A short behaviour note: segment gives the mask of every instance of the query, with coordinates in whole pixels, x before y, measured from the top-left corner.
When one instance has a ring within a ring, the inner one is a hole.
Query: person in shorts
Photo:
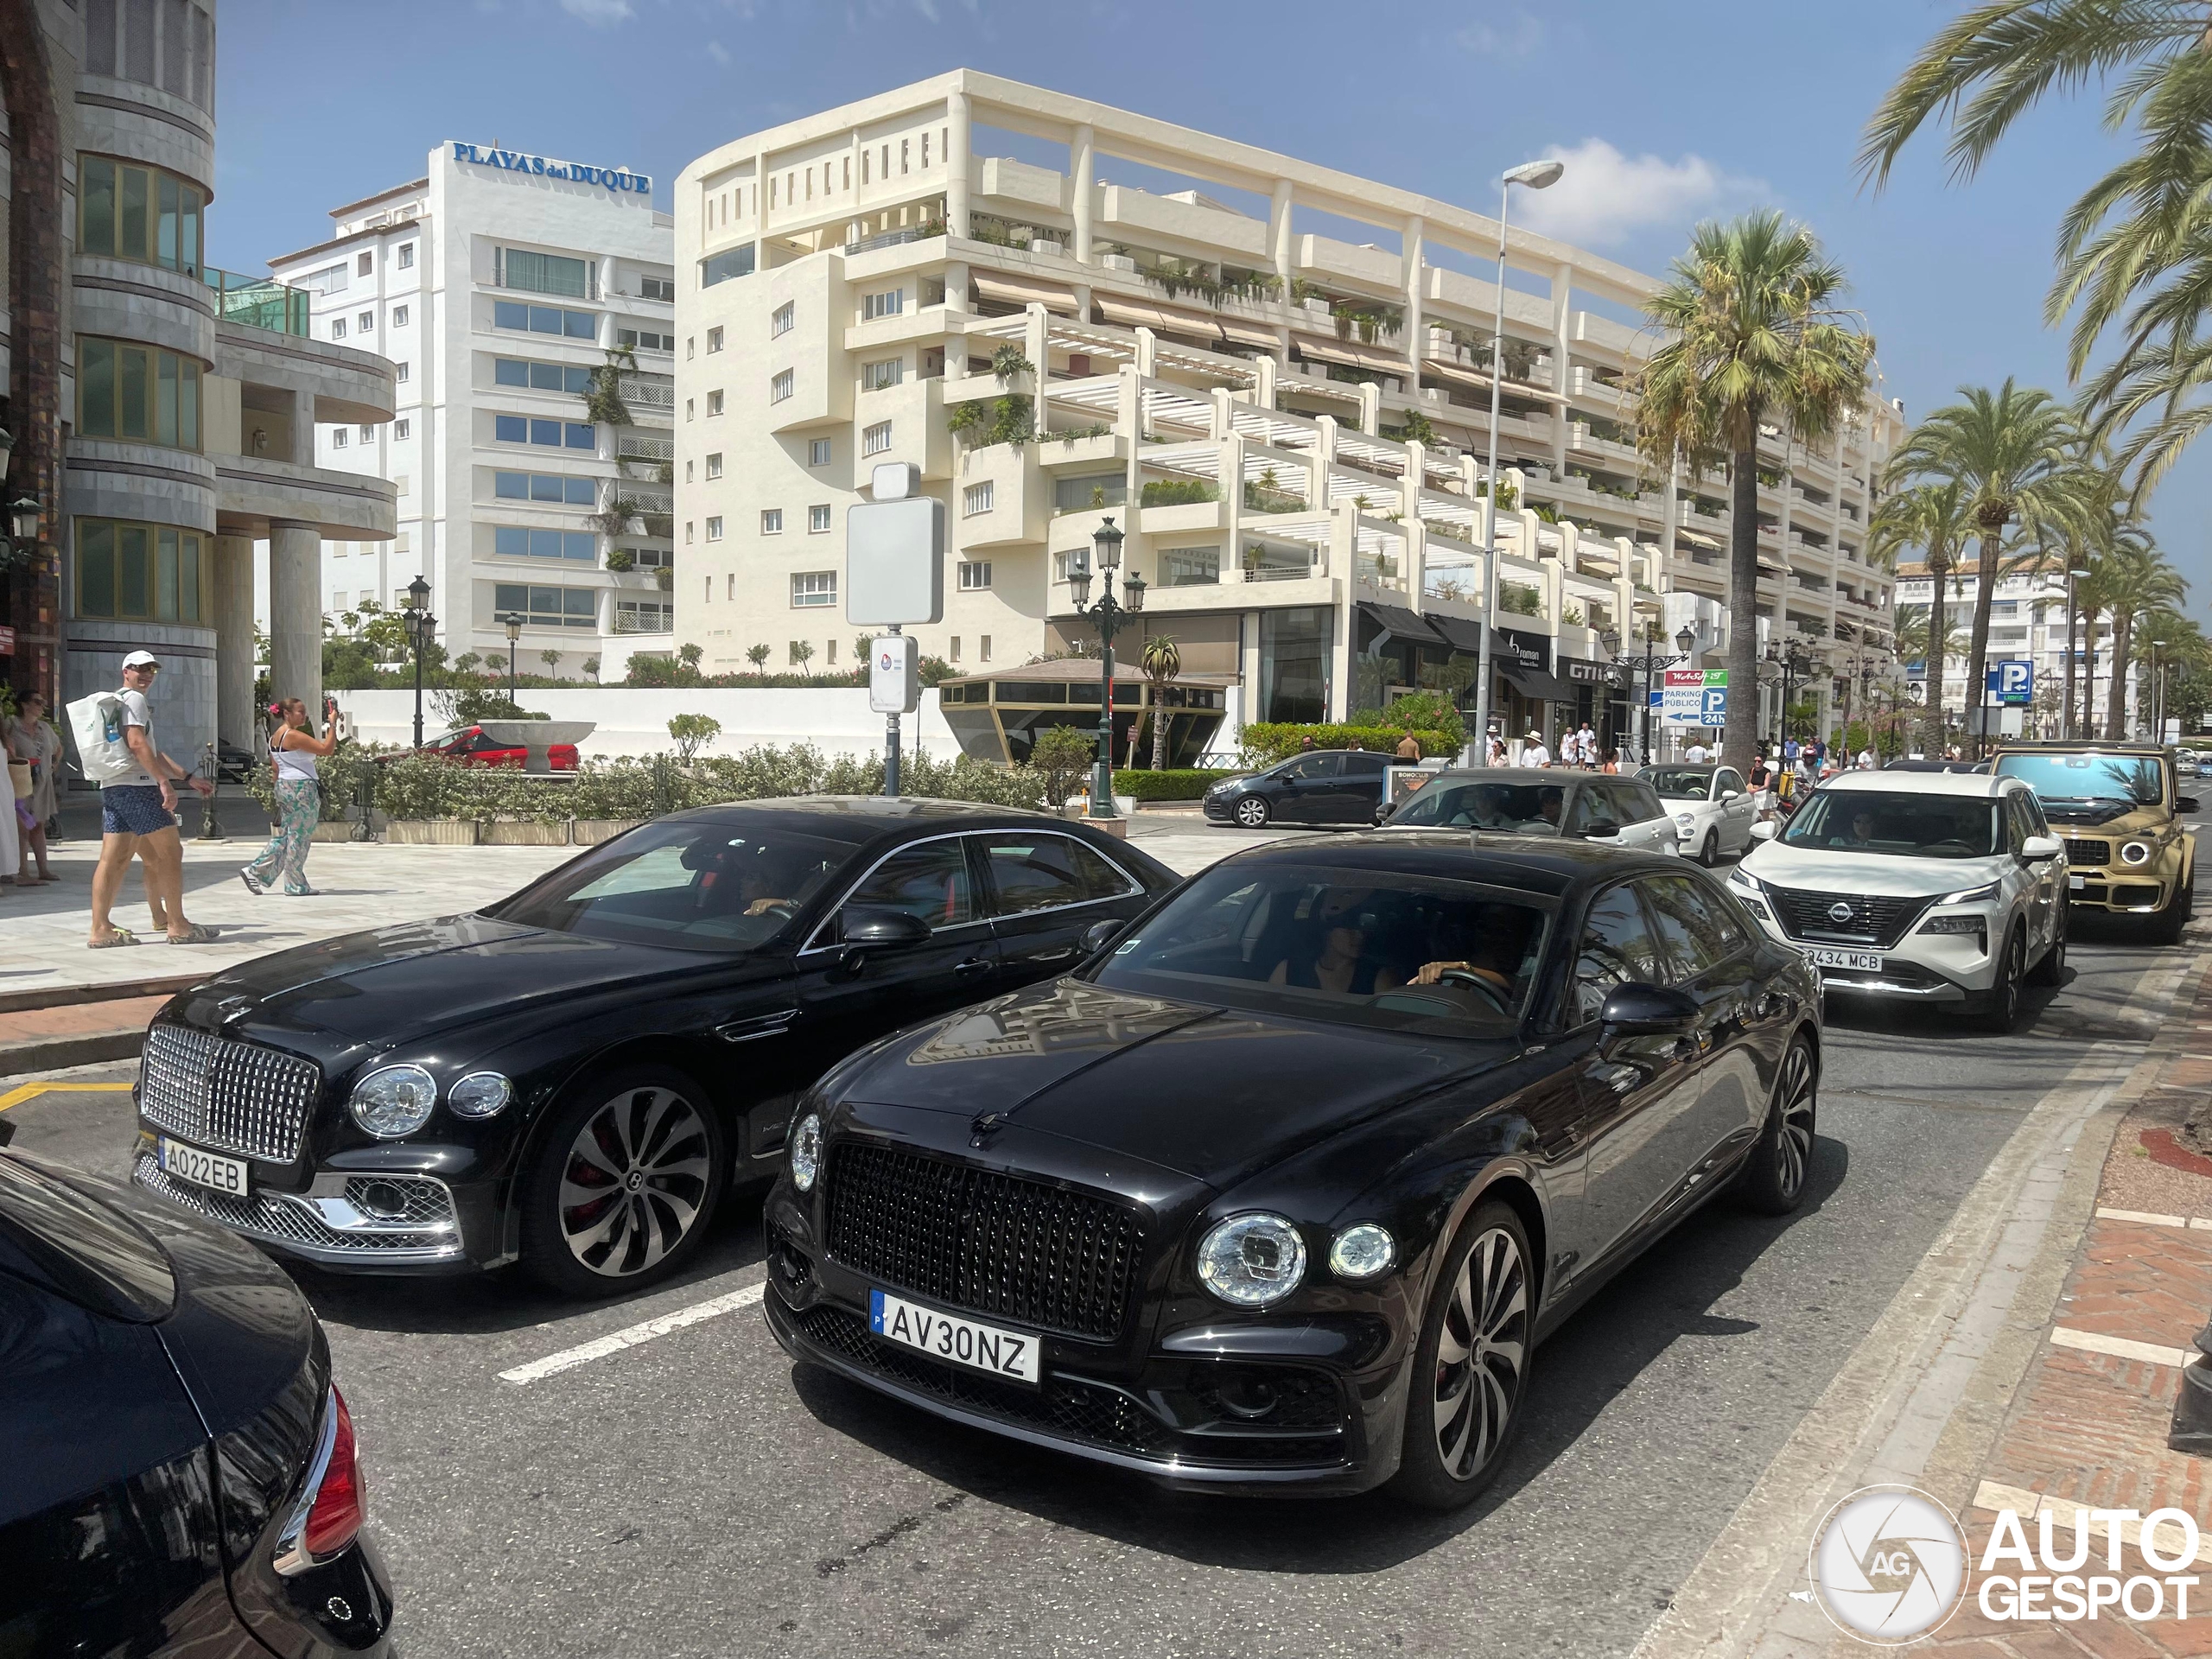
[[[124,658],[120,690],[125,741],[139,768],[135,772],[101,785],[103,841],[92,882],[90,948],[102,949],[139,943],[134,934],[111,923],[110,912],[134,855],[140,859],[152,921],[172,944],[213,943],[214,931],[188,922],[182,907],[181,844],[174,812],[177,783],[183,782],[205,798],[214,787],[162,753],[156,742],[147,696],[160,669],[153,654],[139,649]]]

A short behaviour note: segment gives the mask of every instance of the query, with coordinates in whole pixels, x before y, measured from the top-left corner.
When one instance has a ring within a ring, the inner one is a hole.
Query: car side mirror
[[[1083,935],[1082,948],[1086,955],[1094,954],[1105,949],[1116,940],[1124,930],[1126,924],[1114,919],[1104,919],[1093,923]]]
[[[1773,822],[1762,820],[1751,826],[1750,834],[1752,839],[1762,842],[1773,841],[1778,833],[1777,826]]]
[[[2176,800],[2176,810],[2178,814],[2193,815],[2199,810],[2199,803],[2197,798],[2191,796],[2178,796]]]
[[[1599,1014],[1606,1035],[1674,1035],[1687,1033],[1695,1026],[1700,1011],[1697,1001],[1681,990],[1643,982],[1632,982],[1618,987],[1607,995]]]
[[[1618,836],[1620,828],[1618,824],[1609,823],[1592,824],[1582,832],[1584,838],[1613,838]]]
[[[2050,836],[2031,836],[2024,840],[2022,846],[2021,857],[2024,862],[2037,863],[2046,861],[2059,855],[2063,849],[2063,842],[2056,837]]]
[[[931,937],[929,925],[910,912],[882,907],[860,906],[847,910],[842,919],[841,942],[846,945],[901,948],[925,942]]]
[[[1723,802],[1732,801],[1739,798],[1741,791],[1734,790],[1725,790],[1720,798]]]

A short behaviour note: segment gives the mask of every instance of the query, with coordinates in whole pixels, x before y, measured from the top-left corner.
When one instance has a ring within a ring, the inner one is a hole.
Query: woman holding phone
[[[259,896],[281,872],[284,893],[296,897],[314,894],[304,876],[304,866],[320,816],[321,795],[317,762],[334,752],[338,741],[334,736],[315,737],[309,728],[304,702],[294,696],[272,704],[269,711],[276,722],[269,742],[276,780],[276,820],[270,839],[259,855],[239,872],[243,883]]]

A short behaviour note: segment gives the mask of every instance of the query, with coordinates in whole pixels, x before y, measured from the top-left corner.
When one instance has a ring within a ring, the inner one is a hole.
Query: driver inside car
[[[1446,974],[1456,970],[1471,974],[1508,998],[1513,995],[1516,980],[1527,957],[1530,931],[1523,914],[1499,907],[1481,911],[1466,931],[1472,935],[1467,944],[1468,955],[1463,959],[1431,961],[1423,965],[1409,982],[1416,986],[1440,984]]]

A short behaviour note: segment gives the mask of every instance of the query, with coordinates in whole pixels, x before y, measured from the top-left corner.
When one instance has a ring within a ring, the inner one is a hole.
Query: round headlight
[[[1685,832],[1694,830],[1695,823],[1694,815],[1685,810],[1675,815],[1676,823],[1679,829]]]
[[[2120,850],[2122,861],[2130,865],[2140,865],[2147,861],[2152,855],[2152,849],[2148,843],[2139,842],[2130,842],[2123,844]]]
[[[435,1106],[437,1091],[435,1083],[428,1072],[417,1065],[404,1065],[383,1068],[366,1076],[355,1084],[349,1101],[349,1109],[355,1122],[365,1131],[380,1138],[396,1138],[413,1133],[427,1122]]]
[[[791,1135],[789,1155],[790,1166],[795,1187],[802,1192],[810,1191],[817,1176],[821,1155],[822,1122],[818,1114],[810,1113],[798,1122]]]
[[[1377,1224],[1357,1224],[1338,1233],[1332,1244],[1327,1262],[1332,1274],[1344,1280],[1360,1281],[1372,1278],[1386,1271],[1395,1261],[1395,1242],[1389,1231]]]
[[[504,1109],[512,1099],[512,1085],[506,1077],[493,1071],[471,1073],[454,1083],[448,1091],[448,1106],[458,1116],[471,1119],[490,1118]]]
[[[1277,1215],[1256,1213],[1235,1217],[1217,1224],[1202,1238],[1198,1253],[1198,1274],[1208,1290],[1228,1304],[1246,1308],[1267,1307],[1289,1295],[1302,1280],[1306,1264],[1306,1247],[1296,1226]]]

